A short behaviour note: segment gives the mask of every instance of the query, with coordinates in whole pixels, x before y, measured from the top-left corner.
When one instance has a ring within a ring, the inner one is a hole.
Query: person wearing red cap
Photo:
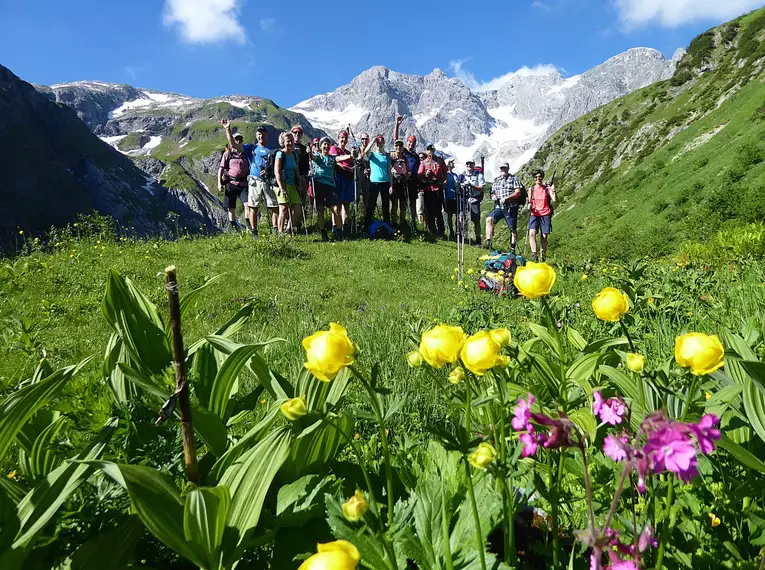
[[[377,204],[378,195],[381,199],[384,223],[390,223],[389,203],[391,187],[391,158],[384,148],[385,140],[382,135],[377,135],[374,139],[374,143],[362,149],[362,155],[369,156],[370,170],[370,178],[369,197],[366,204],[365,221],[367,227],[372,222]]]
[[[297,188],[301,201],[301,207],[305,207],[307,200],[307,196],[308,176],[310,168],[310,157],[307,147],[301,142],[303,135],[303,128],[299,125],[294,125],[291,130],[294,141],[294,150],[298,158],[298,172],[300,176],[300,181]],[[298,216],[294,221],[298,226],[302,224],[302,216]]]
[[[407,182],[408,199],[410,207],[410,214],[413,218],[417,209],[417,204],[419,193],[419,183],[417,175],[420,165],[420,158],[416,151],[417,139],[414,135],[406,136],[404,153],[409,165],[409,171],[413,174]],[[397,116],[394,129],[394,140],[399,140],[399,134],[400,126],[404,120],[404,116]],[[412,218],[412,227],[416,229],[416,220]]]
[[[350,233],[350,222],[349,215],[350,203],[355,200],[354,177],[354,165],[352,153],[347,147],[349,135],[347,131],[343,130],[338,135],[338,143],[330,147],[329,154],[335,156],[344,156],[346,160],[338,160],[336,163],[336,195],[339,206],[342,222],[342,232],[347,237]]]
[[[442,215],[443,193],[442,186],[446,178],[446,174],[442,168],[442,163],[435,155],[435,146],[430,143],[427,147],[427,156],[425,160],[420,163],[419,178],[424,187],[424,195],[426,215],[426,219],[428,230],[432,235],[445,236],[444,220]]]

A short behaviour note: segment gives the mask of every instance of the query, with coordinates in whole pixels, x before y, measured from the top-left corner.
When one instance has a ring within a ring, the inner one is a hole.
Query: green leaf
[[[169,339],[165,333],[162,321],[153,303],[134,286],[130,279],[122,277],[113,269],[108,274],[106,291],[102,304],[102,311],[108,323],[120,337],[130,357],[137,365],[153,374],[157,374],[170,365],[172,360]]]
[[[753,382],[749,380],[744,386],[743,395],[744,408],[750,424],[760,438],[765,442],[765,395],[759,391]]]
[[[90,361],[90,357],[77,365],[60,369],[44,379],[13,392],[0,402],[0,462],[4,458],[13,441],[26,422],[39,410],[48,404],[57,396],[72,377]]]
[[[742,464],[752,469],[765,473],[765,464],[755,456],[747,450],[734,442],[725,434],[723,433],[720,440],[716,443],[718,447],[725,450],[738,460]]]
[[[567,327],[566,332],[569,343],[575,347],[576,349],[581,351],[585,349],[587,345],[586,341],[579,331],[571,327]]]
[[[277,523],[280,528],[289,527],[299,528],[308,524],[311,520],[322,517],[325,509],[325,494],[334,494],[339,486],[339,481],[335,481],[332,477],[313,474],[303,477],[289,484],[281,486],[277,495],[277,503],[276,507]]]
[[[204,487],[191,490],[187,496],[184,512],[184,530],[186,539],[196,546],[198,551],[205,552],[207,563],[204,567],[208,570],[219,570],[222,566],[222,557],[221,548],[226,522],[231,505],[231,497],[228,489],[224,485],[215,487]]]
[[[308,473],[320,470],[331,463],[351,436],[353,425],[353,419],[347,414],[342,414],[334,421],[335,427],[320,420],[305,428],[291,445],[290,454],[282,469],[283,475],[289,479],[296,479]]]
[[[232,501],[228,524],[232,531],[224,539],[224,550],[227,555],[226,564],[236,558],[257,525],[266,495],[276,474],[288,456],[291,439],[291,429],[286,426],[276,430],[252,449],[242,455],[240,459],[225,472],[220,483],[230,489]],[[237,547],[234,551],[233,546]]]
[[[159,540],[171,549],[200,567],[204,567],[205,557],[195,544],[187,542],[184,530],[184,504],[178,490],[168,478],[160,472],[145,466],[137,465],[116,464],[108,461],[90,461],[89,465],[99,469],[128,491],[133,508],[149,531]]]
[[[560,343],[557,337],[555,337],[544,327],[535,323],[529,322],[528,326],[533,334],[547,346],[557,357],[562,358],[562,353]]]
[[[271,370],[261,356],[256,354],[250,362],[249,367],[263,388],[268,392],[272,399],[277,400],[285,400],[294,397],[295,392],[291,384],[285,379]]]
[[[208,287],[223,277],[226,274],[219,274],[207,280],[204,284],[185,295],[180,299],[179,308],[180,309],[181,323],[188,312],[195,303],[200,294]],[[168,322],[166,329],[166,334],[170,335],[170,323]]]
[[[598,422],[590,410],[586,408],[580,408],[569,413],[569,417],[573,423],[582,430],[587,437],[590,443],[594,443],[597,437],[597,430]]]
[[[22,548],[30,544],[35,536],[47,523],[54,515],[61,506],[90,474],[91,468],[86,464],[81,462],[95,460],[101,456],[118,425],[118,418],[111,418],[90,445],[75,458],[76,462],[68,462],[56,468],[42,481],[31,490],[18,504],[17,511],[20,524],[20,529],[13,544],[13,548]]]
[[[577,358],[570,366],[567,370],[567,377],[581,387],[588,385],[588,380],[595,374],[603,354],[597,353],[592,354],[585,354]]]
[[[744,360],[739,363],[744,369],[760,391],[765,395],[765,363],[757,361]]]
[[[118,527],[108,531],[99,533],[97,537],[82,544],[74,553],[71,564],[71,570],[102,570],[104,566],[104,560],[108,560],[109,568],[119,569],[126,568],[132,557],[137,546],[144,534],[144,526],[138,517],[133,515],[126,521],[120,523]]]
[[[55,443],[59,434],[65,423],[66,417],[60,417],[49,425],[36,439],[31,450],[29,457],[30,478],[36,479],[47,476],[60,462],[60,458],[53,452],[56,448]]]
[[[264,343],[242,346],[230,354],[218,371],[213,384],[210,394],[209,410],[214,413],[225,422],[229,416],[228,408],[233,388],[238,376],[244,367],[261,348],[274,341]]]
[[[124,377],[124,375],[116,365],[120,362],[127,362],[128,358],[124,345],[120,337],[117,333],[112,333],[107,344],[103,366],[103,374],[107,379],[112,395],[116,403],[120,406],[126,405],[133,394],[131,386]]]
[[[219,366],[218,360],[214,347],[205,341],[192,357],[190,371],[194,393],[202,406],[209,409],[209,400],[213,385],[218,372]]]

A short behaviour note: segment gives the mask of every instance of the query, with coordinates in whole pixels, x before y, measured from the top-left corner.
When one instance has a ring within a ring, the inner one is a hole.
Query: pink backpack
[[[249,162],[247,158],[244,154],[232,149],[228,149],[225,153],[224,158],[224,169],[227,173],[231,181],[237,185],[241,185],[247,181],[250,170]]]

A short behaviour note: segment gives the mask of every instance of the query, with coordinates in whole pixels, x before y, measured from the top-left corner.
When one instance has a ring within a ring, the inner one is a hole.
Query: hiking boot
[[[332,231],[333,239],[334,241],[339,242],[343,241],[343,236],[342,232],[339,228],[335,227],[333,227]]]
[[[259,238],[258,233],[256,230],[250,230],[251,235],[254,240],[256,240]]]
[[[238,233],[240,232],[240,228],[236,220],[231,220],[229,221],[230,227],[230,229],[232,233]]]
[[[492,251],[492,240],[488,239],[487,239],[485,243],[485,248],[490,251]]]
[[[538,256],[536,253],[532,253],[530,260],[533,262],[538,262]]]
[[[321,233],[321,238],[322,242],[328,242],[329,240],[329,238],[326,230],[322,228]]]
[[[448,239],[450,241],[456,241],[456,237],[454,233],[450,231]]]

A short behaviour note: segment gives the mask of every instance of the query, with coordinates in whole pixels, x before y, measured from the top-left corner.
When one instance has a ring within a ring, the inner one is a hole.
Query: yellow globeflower
[[[468,462],[473,466],[480,469],[485,469],[494,462],[497,455],[497,451],[491,444],[484,442],[479,445],[476,451],[468,455]]]
[[[491,337],[495,342],[501,346],[506,346],[510,344],[511,340],[511,335],[510,331],[506,328],[505,328],[491,330],[489,333]]]
[[[713,528],[718,527],[721,523],[721,519],[715,514],[710,512],[708,515],[710,519],[710,523]]]
[[[357,489],[354,495],[342,505],[342,511],[344,516],[348,521],[353,522],[360,520],[369,509],[369,505],[363,492]]]
[[[461,383],[464,379],[465,375],[464,369],[459,366],[452,370],[448,377],[448,381],[453,384],[457,384]]]
[[[473,268],[469,268],[467,271],[468,276],[469,275],[473,275],[475,271]]]
[[[16,470],[15,470],[8,472],[7,477],[9,479],[13,479],[13,480],[17,479],[17,474]]]
[[[280,406],[280,410],[285,417],[290,421],[294,421],[306,415],[307,411],[305,402],[302,397],[298,397],[287,400]]]
[[[622,316],[628,312],[629,308],[629,302],[628,297],[624,293],[617,289],[612,287],[607,287],[595,296],[592,302],[593,309],[598,319],[605,321],[615,322],[620,320]]]
[[[515,275],[514,280],[515,286],[522,295],[530,299],[535,299],[549,295],[550,292],[556,280],[556,274],[552,267],[544,263],[537,263],[529,261],[526,265],[518,268]]]
[[[476,375],[484,375],[488,370],[506,363],[506,359],[501,356],[501,347],[492,337],[488,331],[480,331],[466,340],[462,348],[460,356],[465,367]]]
[[[326,331],[319,331],[303,340],[302,345],[306,351],[306,361],[305,366],[317,379],[328,382],[334,379],[341,369],[353,363],[358,350],[356,345],[349,339],[346,329],[337,323],[330,323],[330,329]]]
[[[587,274],[583,274],[581,277],[582,282],[583,281],[587,281],[588,280],[588,276]]]
[[[641,373],[645,370],[646,358],[642,354],[634,353],[628,353],[626,359],[626,364],[628,369],[636,373]]]
[[[423,359],[419,351],[412,351],[407,354],[407,359],[409,366],[414,368],[422,365]]]
[[[692,332],[676,338],[675,351],[675,358],[679,366],[689,368],[694,375],[705,375],[710,374],[724,365],[724,348],[717,335],[707,335],[703,333]]]
[[[332,542],[317,545],[317,554],[315,554],[303,562],[298,570],[355,570],[361,558],[359,551],[352,543],[344,540],[340,540]]]
[[[440,368],[447,364],[455,363],[459,357],[460,351],[465,341],[465,336],[463,330],[459,327],[441,324],[422,334],[419,350],[420,354],[427,363],[433,367]]]

